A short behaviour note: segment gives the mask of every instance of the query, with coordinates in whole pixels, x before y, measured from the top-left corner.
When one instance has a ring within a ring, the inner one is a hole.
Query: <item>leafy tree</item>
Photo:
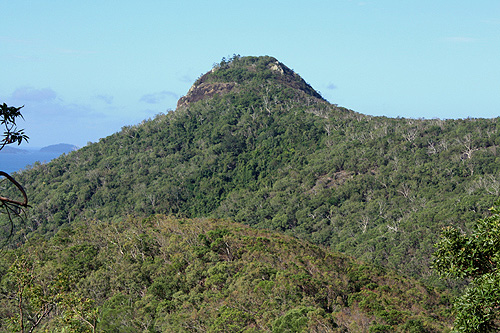
[[[500,201],[497,201],[495,206],[490,209],[492,215],[477,222],[476,229],[471,235],[467,235],[452,227],[448,227],[443,231],[440,241],[436,244],[437,250],[435,254],[434,267],[442,276],[463,279],[470,279],[470,283],[463,295],[456,300],[455,307],[457,314],[455,325],[455,329],[462,332],[486,332],[493,331],[499,328],[500,292],[500,272],[499,268],[500,258]]]
[[[10,285],[12,292],[8,297],[14,300],[17,310],[8,320],[9,326],[12,331],[27,332],[31,332],[42,323],[42,320],[48,316],[55,309],[58,302],[59,286],[57,281],[52,281],[48,284],[43,283],[37,273],[36,264],[23,256],[16,259],[9,269],[6,275],[7,285]]]
[[[24,129],[17,129],[16,120],[20,118],[24,119],[20,111],[24,106],[18,107],[10,107],[3,103],[0,107],[0,124],[4,127],[5,131],[3,137],[0,142],[0,151],[5,145],[17,142],[19,144],[29,139],[28,136],[24,133]]]
[[[289,310],[285,315],[280,317],[274,322],[273,327],[273,332],[277,333],[286,332],[303,332],[306,327],[309,320],[307,316],[308,312],[314,311],[314,308],[310,307],[301,307],[295,309]]]
[[[0,123],[4,128],[4,132],[3,137],[0,141],[0,150],[4,148],[7,144],[17,143],[20,144],[24,141],[28,141],[28,136],[25,134],[23,129],[17,129],[16,120],[23,117],[20,111],[24,106],[18,107],[10,107],[3,103],[0,107]],[[0,176],[4,177],[2,181],[7,181],[17,189],[22,194],[22,199],[12,199],[12,197],[8,197],[0,196],[0,210],[7,215],[7,220],[8,236],[12,235],[13,229],[13,217],[20,217],[23,211],[22,208],[27,206],[28,199],[24,188],[11,176],[5,172],[0,171]]]

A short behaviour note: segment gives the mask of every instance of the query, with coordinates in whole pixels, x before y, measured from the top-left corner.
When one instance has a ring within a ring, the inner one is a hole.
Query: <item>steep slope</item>
[[[74,332],[99,332],[335,332],[432,332],[445,330],[450,324],[447,296],[428,289],[414,280],[403,278],[383,269],[357,262],[350,258],[281,234],[260,231],[241,225],[218,220],[198,219],[194,220],[155,216],[145,220],[129,219],[108,223],[95,222],[77,223],[62,229],[48,241],[35,240],[14,251],[6,251],[0,259],[0,331],[17,331],[12,324],[19,315],[19,307],[24,309],[26,318],[35,317],[38,310],[46,306],[52,309],[40,322],[39,331],[63,330]],[[24,300],[18,303],[19,287],[24,288]],[[26,321],[26,331],[33,322]]]
[[[276,59],[271,57],[243,57],[235,56],[227,61],[224,60],[220,63],[215,65],[212,70],[199,78],[189,90],[187,95],[179,99],[177,106],[180,107],[187,106],[197,101],[213,97],[215,95],[222,95],[231,91],[235,88],[237,92],[242,84],[247,85],[251,82],[264,83],[270,80],[283,86],[316,98],[322,100],[322,97],[307,83],[297,74]]]
[[[363,259],[423,278],[430,277],[429,262],[433,247],[442,227],[451,224],[467,230],[472,222],[485,214],[500,192],[500,165],[496,150],[500,142],[498,119],[426,120],[366,116],[328,103],[295,73],[272,57],[236,57],[227,62],[223,62],[197,80],[188,94],[180,100],[178,110],[157,116],[136,126],[123,127],[122,131],[45,165],[39,165],[18,175],[19,181],[26,185],[33,207],[29,212],[28,223],[18,235],[25,233],[51,234],[68,222],[97,219],[108,220],[126,215],[147,216],[154,213],[164,213],[187,217],[212,217],[227,218],[257,227],[279,230]]]

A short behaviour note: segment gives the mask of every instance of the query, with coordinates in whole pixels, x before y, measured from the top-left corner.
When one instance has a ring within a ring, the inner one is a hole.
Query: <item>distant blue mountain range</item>
[[[0,171],[10,173],[22,170],[31,165],[35,164],[35,162],[46,163],[59,156],[62,154],[71,152],[78,149],[78,146],[62,143],[44,147],[40,149],[23,149],[10,146],[5,146],[0,152]]]

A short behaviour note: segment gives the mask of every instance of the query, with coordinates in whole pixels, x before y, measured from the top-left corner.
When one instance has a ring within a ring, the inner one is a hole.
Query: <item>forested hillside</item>
[[[449,295],[428,288],[414,280],[401,277],[390,271],[365,264],[348,257],[282,234],[261,231],[239,224],[209,219],[179,219],[156,215],[145,220],[129,218],[107,223],[100,221],[78,222],[62,227],[51,239],[33,238],[16,250],[4,251],[0,259],[0,332],[20,332],[23,319],[24,331],[73,332],[366,332],[434,332],[450,329]]]
[[[35,166],[15,176],[25,185],[32,205],[24,224],[17,227],[12,243],[37,235],[51,235],[68,223],[98,220],[107,222],[127,216],[145,217],[158,213],[190,218],[201,217],[225,218],[259,228],[278,230],[349,255],[423,279],[430,277],[429,260],[442,227],[452,225],[468,232],[473,221],[486,215],[500,191],[500,160],[497,155],[499,119],[461,119],[455,120],[388,118],[363,115],[327,102],[298,75],[272,57],[235,57],[214,66],[212,70],[198,79],[185,97],[181,98],[177,109],[155,117],[135,126],[127,126],[117,133],[59,158],[51,163]]]

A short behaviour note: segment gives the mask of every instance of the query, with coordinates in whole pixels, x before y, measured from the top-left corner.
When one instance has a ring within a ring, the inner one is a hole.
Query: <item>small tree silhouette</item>
[[[0,183],[6,182],[10,185],[13,185],[17,191],[21,194],[22,199],[17,199],[13,197],[0,195],[0,214],[6,214],[7,218],[6,226],[9,229],[6,241],[12,236],[14,228],[14,218],[22,218],[22,214],[24,213],[24,208],[28,207],[28,199],[24,189],[14,178],[4,171],[0,171],[0,177],[3,177]],[[17,107],[11,107],[3,103],[0,107],[0,126],[4,126],[4,131],[2,139],[0,141],[0,150],[9,144],[16,143],[19,145],[24,141],[28,142],[29,137],[25,134],[23,129],[17,129],[16,120],[20,118],[24,119],[20,111],[25,106]]]

